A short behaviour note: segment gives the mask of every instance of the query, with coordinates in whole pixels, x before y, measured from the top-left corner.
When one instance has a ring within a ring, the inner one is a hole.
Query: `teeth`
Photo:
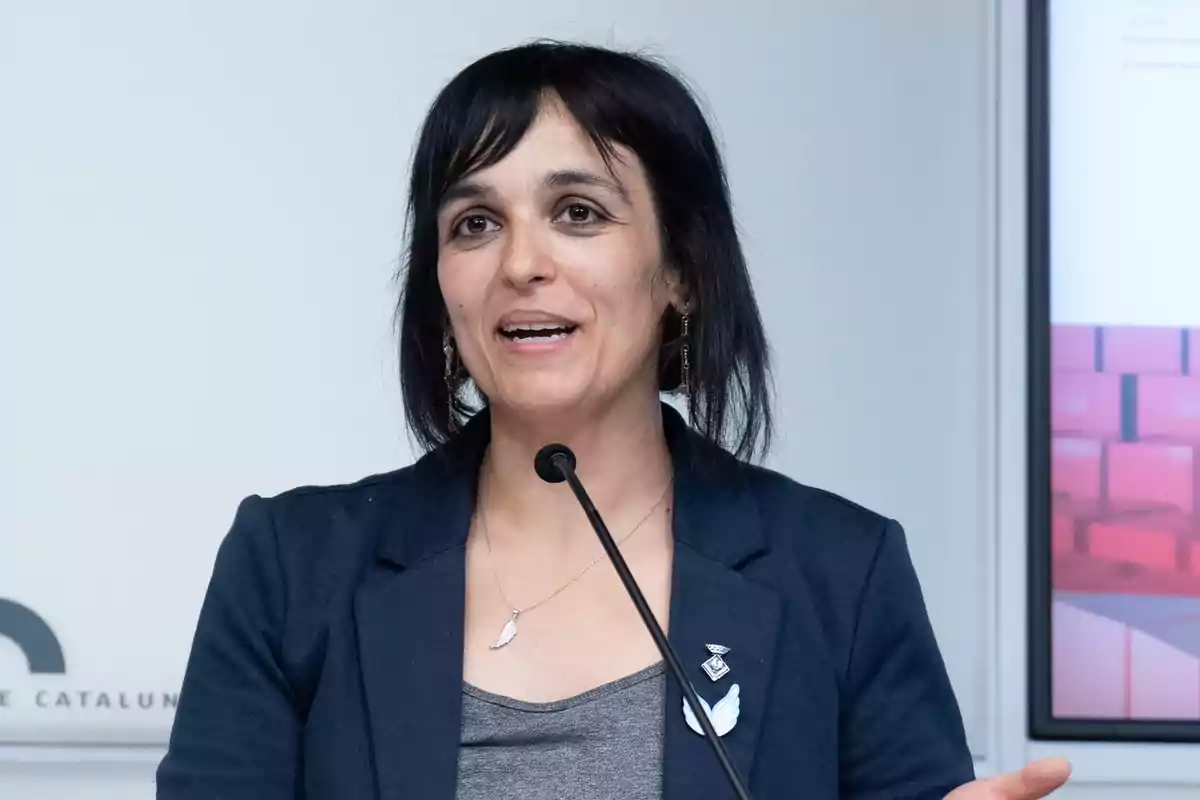
[[[545,323],[530,323],[503,327],[504,333],[510,333],[530,331],[553,330],[560,330],[569,326],[559,323],[555,323],[547,322]]]
[[[503,327],[501,331],[506,337],[516,340],[527,340],[550,341],[558,340],[566,337],[573,332],[574,326],[552,323],[530,323]]]

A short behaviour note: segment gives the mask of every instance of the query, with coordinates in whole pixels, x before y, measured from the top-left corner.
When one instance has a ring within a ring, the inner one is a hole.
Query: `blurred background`
[[[780,439],[768,465],[899,519],[905,527],[982,776],[1052,752],[1073,758],[1077,776],[1064,798],[1193,798],[1200,794],[1200,745],[1032,741],[1027,730],[1026,340],[1038,331],[1026,326],[1026,4],[1020,0],[802,0],[786,9],[775,1],[552,3],[209,0],[0,3],[0,623],[30,635],[22,647],[0,629],[0,798],[148,799],[168,732],[196,617],[219,543],[242,496],[347,480],[409,464],[415,452],[404,434],[392,324],[409,155],[425,108],[453,73],[486,52],[537,37],[582,40],[659,54],[689,77],[718,129],[756,289],[775,352]],[[1131,625],[1101,603],[1071,605],[1077,640],[1092,641],[1088,620]],[[1062,0],[1064,8],[1103,7],[1111,24],[1150,0]],[[1091,694],[1066,712],[1135,717],[1124,698],[1096,710]],[[1117,544],[1110,560],[1136,563],[1138,548]],[[1119,429],[1075,437],[1102,443],[1121,434]],[[1164,324],[1200,328],[1200,312]],[[1068,320],[1094,327],[1128,320]]]

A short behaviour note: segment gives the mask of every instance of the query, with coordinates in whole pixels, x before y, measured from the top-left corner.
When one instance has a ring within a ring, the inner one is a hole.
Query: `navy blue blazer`
[[[253,495],[242,502],[218,553],[196,630],[167,753],[156,773],[159,800],[453,799],[460,731],[466,541],[478,467],[491,431],[482,413],[453,441],[408,467],[345,486],[299,488],[267,500]],[[741,687],[741,717],[724,741],[756,799],[938,798],[974,777],[961,719],[899,524],[848,501],[732,458],[690,430],[675,411],[664,405],[666,434],[675,469],[674,560],[668,635],[702,697],[714,703],[734,677]],[[733,797],[708,744],[685,724],[680,690],[667,684],[663,788],[665,800],[703,800]],[[731,678],[714,685],[699,669],[711,641],[730,646]]]

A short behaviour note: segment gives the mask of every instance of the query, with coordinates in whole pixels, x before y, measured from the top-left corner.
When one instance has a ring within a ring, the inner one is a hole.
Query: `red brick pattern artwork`
[[[1053,625],[1053,703],[1056,716],[1115,719],[1200,719],[1200,328],[1055,326],[1051,342],[1051,536],[1052,580],[1055,597]]]

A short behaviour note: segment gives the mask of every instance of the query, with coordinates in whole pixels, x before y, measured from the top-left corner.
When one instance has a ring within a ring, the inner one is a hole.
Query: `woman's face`
[[[586,134],[560,105],[548,102],[519,145],[500,162],[474,173],[449,189],[439,213],[439,281],[449,314],[458,351],[472,377],[495,408],[547,414],[596,407],[628,392],[657,393],[657,357],[662,316],[669,304],[679,305],[677,282],[663,264],[659,225],[648,181],[635,154],[619,149],[611,171]]]

